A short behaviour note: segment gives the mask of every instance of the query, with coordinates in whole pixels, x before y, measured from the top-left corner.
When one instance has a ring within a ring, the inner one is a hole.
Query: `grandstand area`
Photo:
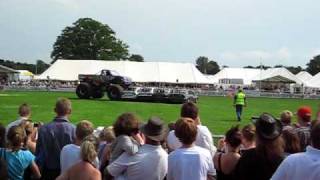
[[[77,99],[75,92],[32,92],[2,91],[0,94],[0,122],[7,124],[17,118],[17,110],[19,105],[25,102],[31,105],[32,109],[32,121],[50,122],[55,115],[53,111],[54,104],[58,97],[67,97],[72,101],[73,111],[70,119],[73,124],[85,119],[92,121],[95,126],[107,126],[112,124],[118,115],[125,112],[136,112],[145,122],[149,116],[159,116],[167,123],[176,121],[179,115],[181,105],[177,104],[148,103],[136,102],[111,101],[105,98],[98,100],[89,100]],[[232,97],[227,97],[200,96],[198,104],[202,123],[207,126],[215,135],[220,134],[224,134],[226,130],[233,125],[238,124],[232,104]],[[257,116],[263,112],[268,112],[278,117],[283,110],[288,110],[295,112],[300,105],[309,105],[316,113],[318,106],[318,100],[269,98],[248,98],[248,106],[244,111],[244,115],[243,120],[240,124],[244,125],[250,122],[252,116]]]

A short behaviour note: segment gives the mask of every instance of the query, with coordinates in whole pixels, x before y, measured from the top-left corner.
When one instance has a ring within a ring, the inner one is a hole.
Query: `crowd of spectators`
[[[81,120],[75,126],[68,120],[72,112],[72,105],[70,100],[63,98],[58,98],[54,108],[55,116],[52,121],[46,124],[39,124],[31,121],[31,107],[25,103],[20,105],[18,112],[19,117],[6,126],[0,125],[0,179],[27,179],[90,180],[110,179],[149,180],[203,180],[207,179],[230,180],[268,180],[298,180],[302,179],[313,180],[320,179],[320,118],[318,112],[316,120],[312,121],[312,112],[310,107],[302,106],[296,111],[297,123],[293,123],[294,113],[287,110],[283,111],[278,119],[268,113],[263,113],[254,119],[253,123],[241,127],[237,125],[226,131],[224,138],[218,140],[216,148],[210,130],[201,123],[198,107],[192,103],[186,103],[181,106],[181,110],[176,122],[167,125],[158,117],[150,117],[147,122],[143,122],[136,114],[127,112],[120,115],[114,122],[113,126],[107,126],[97,134],[92,123],[87,120]]]

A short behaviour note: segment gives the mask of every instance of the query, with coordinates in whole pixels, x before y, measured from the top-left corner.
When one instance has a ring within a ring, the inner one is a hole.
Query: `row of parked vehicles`
[[[103,70],[98,74],[80,74],[79,77],[80,84],[76,87],[76,93],[79,98],[83,99],[96,98],[94,99],[102,98],[106,92],[110,100],[117,100],[140,101],[153,102],[176,103],[192,102],[196,103],[198,101],[198,97],[192,90],[175,88],[148,87],[134,87],[132,81],[129,77],[121,76],[117,72],[109,70]]]

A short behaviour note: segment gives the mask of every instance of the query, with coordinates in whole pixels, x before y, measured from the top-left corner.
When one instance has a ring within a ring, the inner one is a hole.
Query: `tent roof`
[[[312,79],[313,76],[307,72],[306,71],[302,71],[297,74],[295,76],[303,82],[306,82]]]
[[[47,79],[48,76],[51,79],[57,80],[74,81],[78,80],[78,74],[98,74],[103,69],[115,70],[121,74],[121,75],[130,77],[135,82],[155,82],[176,83],[178,79],[178,83],[189,83],[208,84],[209,82],[207,78],[196,68],[194,64],[190,63],[181,63],[159,62],[143,62],[121,61],[112,61],[90,60],[58,60],[53,64],[43,73],[36,79]]]
[[[242,68],[224,68],[216,74],[214,75],[207,76],[208,79],[213,83],[219,83],[219,80],[222,79],[243,79],[244,84],[247,85],[252,84],[252,80],[258,75],[259,75],[261,71],[260,69]]]
[[[309,81],[307,81],[304,83],[306,87],[320,88],[320,72],[318,73],[312,77]]]
[[[18,73],[18,71],[8,67],[1,65],[0,66],[0,72],[11,73]]]
[[[302,81],[299,79],[293,74],[285,68],[269,68],[269,69],[262,71],[261,75],[256,76],[254,80],[256,82],[260,82],[258,81],[265,82],[274,82],[289,83],[293,83],[302,84]]]

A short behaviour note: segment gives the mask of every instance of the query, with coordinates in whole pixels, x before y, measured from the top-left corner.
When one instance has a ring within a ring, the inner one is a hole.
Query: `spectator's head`
[[[84,161],[92,163],[96,158],[98,154],[98,147],[99,145],[98,138],[93,135],[90,135],[86,137],[81,144],[80,151],[81,159]]]
[[[100,132],[99,137],[100,141],[107,141],[105,142],[110,143],[114,141],[115,140],[115,136],[114,131],[112,126],[108,126],[110,127],[106,127]]]
[[[13,151],[17,151],[18,150],[22,147],[25,140],[26,135],[24,130],[23,127],[19,126],[14,126],[10,128],[8,132],[7,137],[9,144]]]
[[[167,129],[165,123],[158,117],[151,117],[146,124],[143,124],[140,128],[142,133],[145,135],[146,139],[146,143],[150,142],[152,142],[150,141],[159,143],[163,141],[165,138],[167,134]]]
[[[174,130],[175,130],[175,123],[172,123],[172,122],[168,124],[169,131]]]
[[[282,112],[280,116],[280,120],[283,126],[286,126],[291,125],[291,121],[293,116],[293,113],[291,111],[287,110],[286,110]]]
[[[79,122],[76,127],[76,136],[77,140],[81,142],[86,137],[92,134],[94,130],[93,124],[89,121],[85,120],[83,120]]]
[[[256,129],[256,148],[259,155],[264,155],[269,161],[273,161],[274,159],[279,157],[282,156],[283,152],[283,141],[280,135],[281,135],[282,131],[282,126],[280,122],[281,121],[276,120],[273,116],[267,113],[263,113],[257,120],[255,123]]]
[[[197,106],[194,103],[190,102],[186,102],[188,103],[184,103],[181,108],[181,112],[180,116],[184,118],[190,118],[194,120],[196,120],[198,117],[198,111],[199,111]]]
[[[6,143],[6,139],[5,134],[6,130],[5,125],[4,127],[2,123],[0,123],[0,148],[4,148]]]
[[[311,130],[311,134],[310,136],[311,140],[311,144],[314,148],[319,149],[320,149],[320,122],[318,122],[314,124]]]
[[[190,145],[196,140],[197,132],[197,126],[194,121],[193,119],[189,118],[183,118],[183,117],[179,119],[178,120],[175,125],[175,133],[176,137],[180,140],[182,144],[186,145]]]
[[[116,137],[120,136],[121,135],[126,135],[130,136],[139,132],[139,119],[135,114],[131,113],[124,113],[118,117],[116,121],[113,125],[113,129]]]
[[[298,135],[295,133],[294,133],[292,129],[287,129],[282,131],[282,137],[284,141],[284,152],[291,154],[300,152],[301,151],[300,142]]]
[[[238,126],[234,126],[236,127],[233,127],[226,132],[225,138],[225,142],[233,148],[238,148],[240,146],[241,142],[241,134]]]
[[[298,122],[301,123],[309,123],[311,122],[312,112],[311,108],[308,106],[304,106],[300,107],[297,111]]]
[[[69,99],[63,98],[59,98],[56,103],[55,107],[55,111],[58,116],[67,116],[71,114],[72,109],[71,105],[71,101]]]
[[[29,105],[25,103],[21,104],[19,108],[18,113],[21,117],[29,118],[31,115],[31,109]]]
[[[242,143],[245,147],[247,145],[249,146],[255,143],[256,133],[256,129],[254,125],[252,124],[247,124],[249,125],[244,126],[241,131]]]

